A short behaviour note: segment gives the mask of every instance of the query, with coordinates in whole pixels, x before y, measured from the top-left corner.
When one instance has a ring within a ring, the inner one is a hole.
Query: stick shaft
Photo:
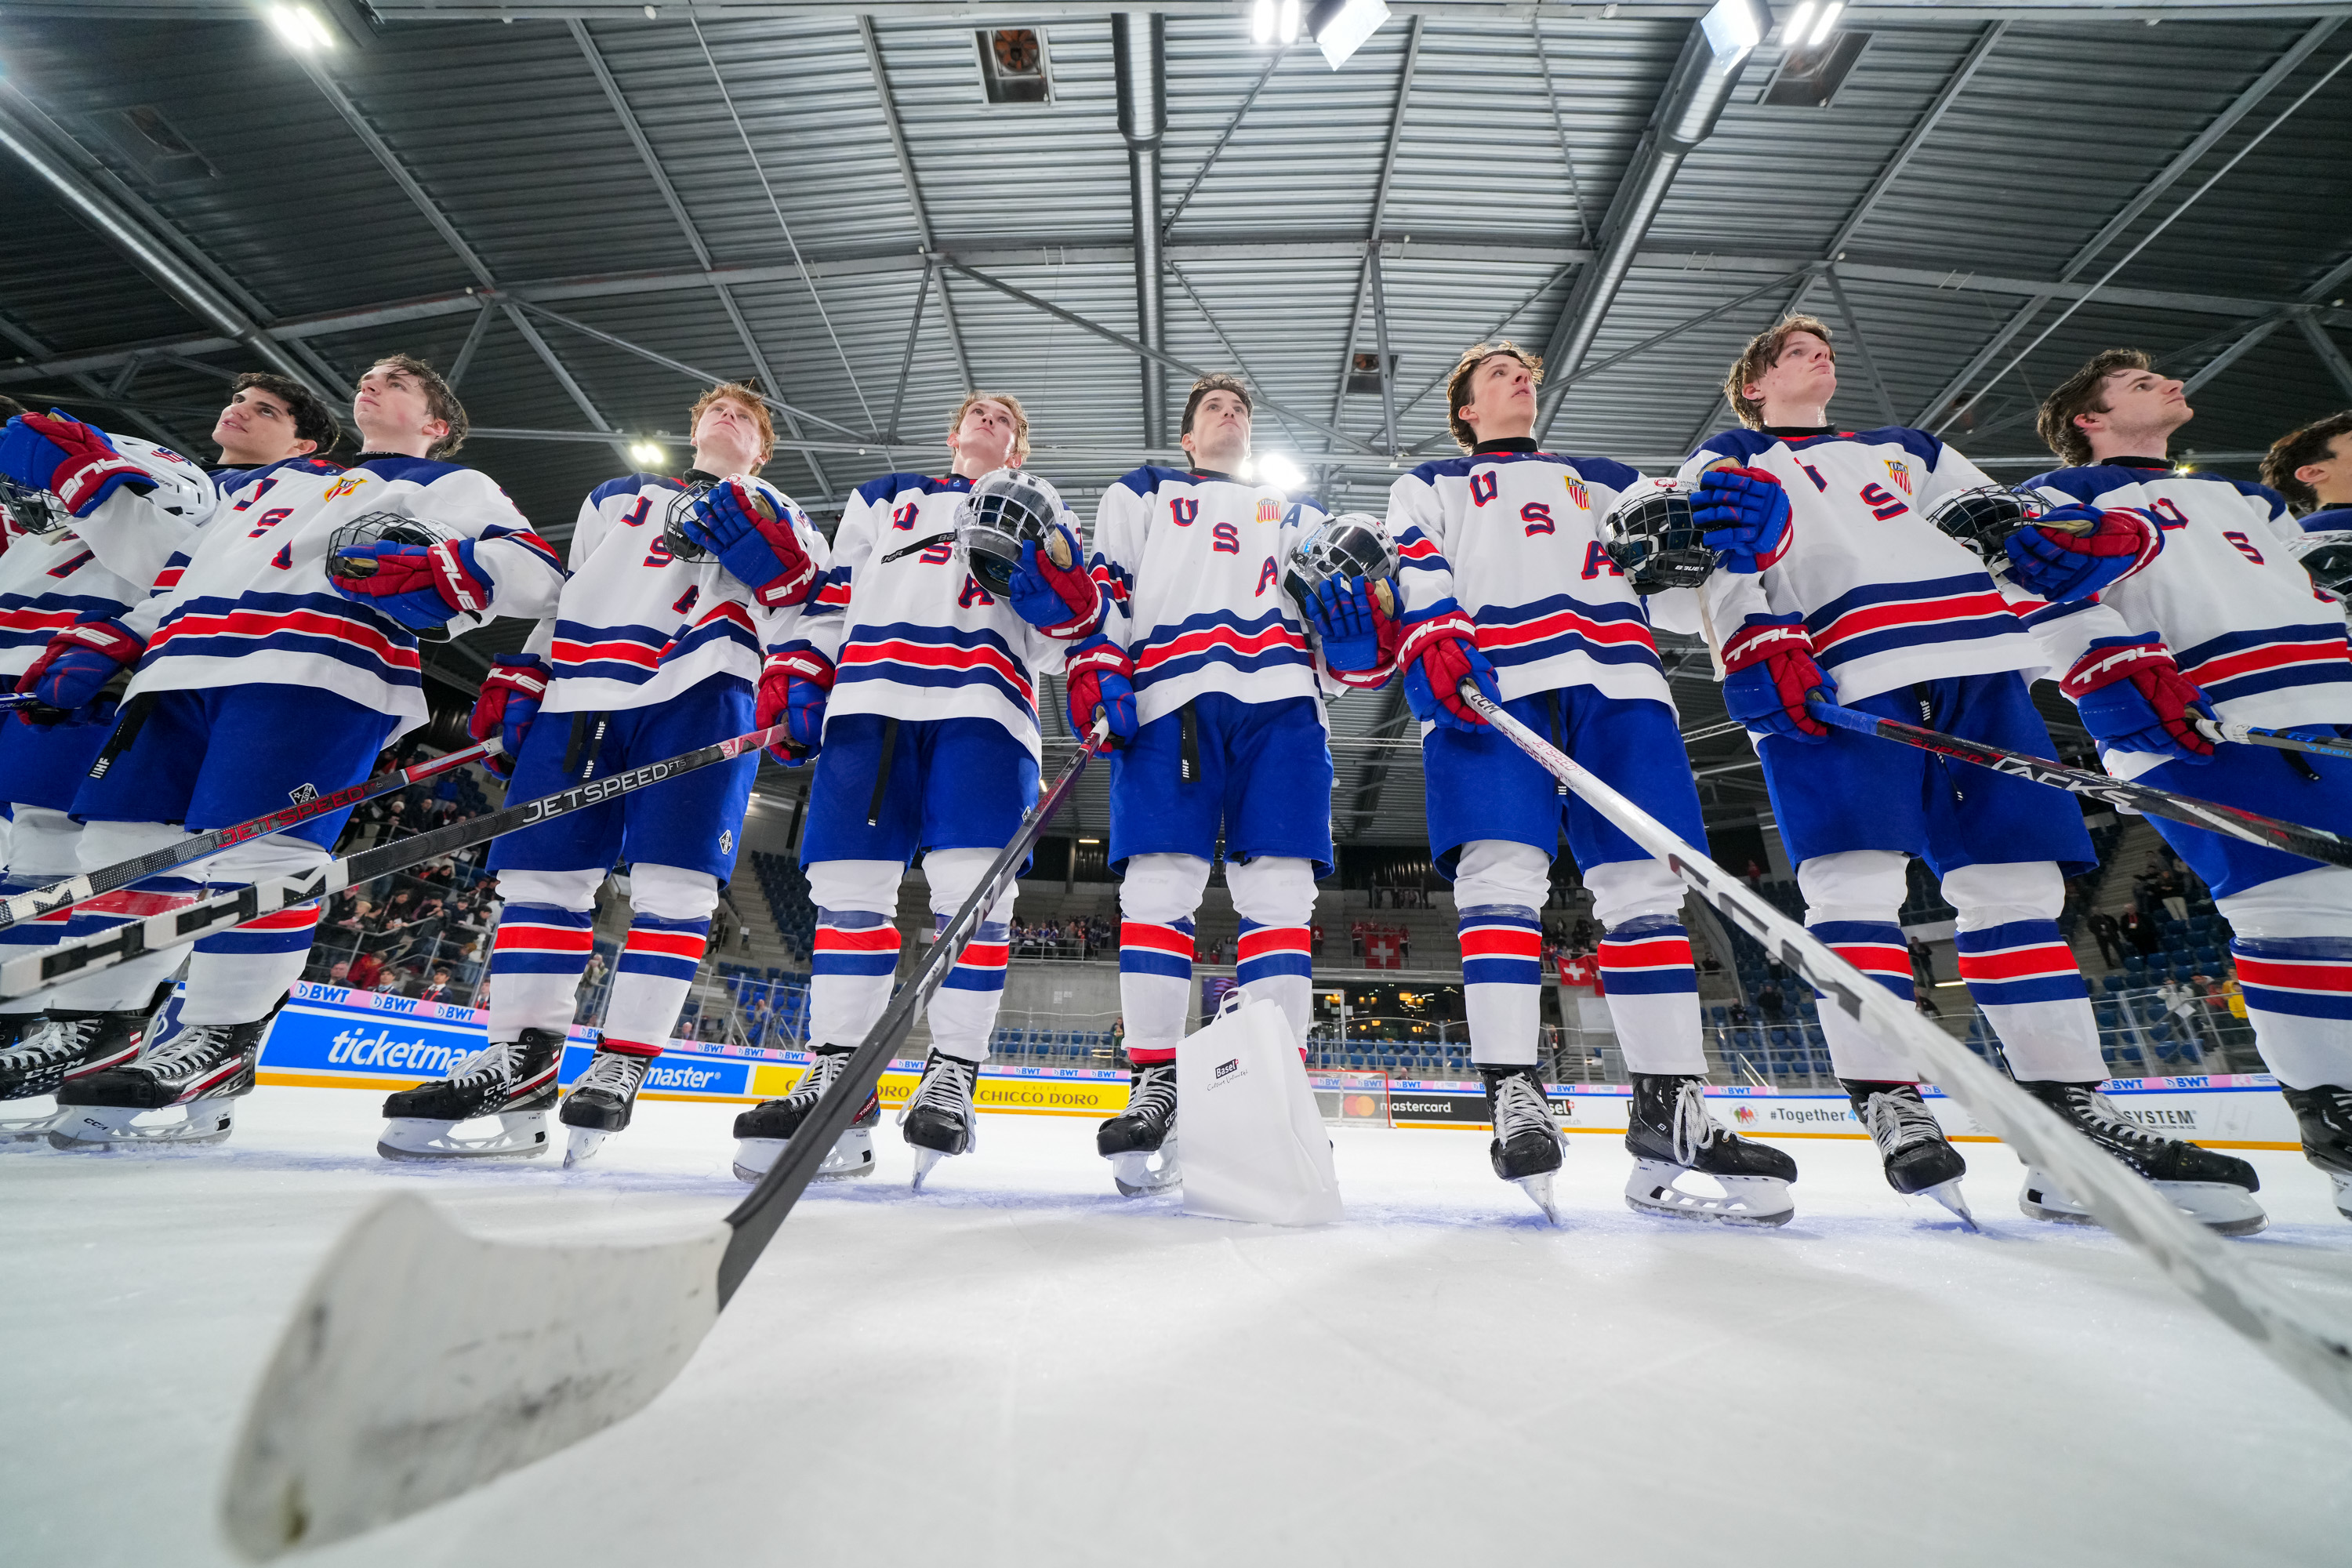
[[[2221,721],[2205,727],[2218,739],[2240,743],[2257,745],[2285,751],[2352,758],[2352,742],[2330,742],[2290,734],[2275,730]]]
[[[1695,848],[1465,683],[1460,689],[1465,702],[1646,850],[1665,862],[1692,890],[1751,935],[1881,1043],[1893,1047],[1983,1126],[2091,1207],[2102,1226],[2149,1256],[2172,1280],[2342,1413],[2352,1417],[2352,1339],[2310,1326],[2294,1310],[2242,1268],[2226,1247],[2125,1166],[2072,1131],[2052,1112]]]
[[[33,952],[0,963],[0,996],[16,997],[111,967],[146,953],[195,941],[205,935],[320,899],[438,857],[782,742],[787,730],[781,724],[591,782],[422,835],[387,843],[332,862],[314,872],[265,880],[132,922],[82,942]]]
[[[346,788],[237,824],[206,831],[188,839],[36,889],[0,898],[0,931],[29,919],[63,912],[104,894],[249,841],[499,754],[499,742],[491,740],[353,784]]]
[[[1079,776],[1108,739],[1108,721],[1098,721],[1072,760],[1036,803],[962,906],[938,936],[926,961],[902,987],[762,1180],[726,1219],[733,1233],[718,1274],[719,1302],[723,1309],[814,1176],[827,1152],[853,1120],[926,1005],[1005,887],[1014,878],[1046,826],[1074,791]]]
[[[2326,830],[2309,827],[2235,807],[2095,773],[1816,700],[1807,705],[1810,713],[1823,723],[1898,742],[2113,805],[2146,816],[2158,816],[2329,864],[2352,866],[2352,843]]]

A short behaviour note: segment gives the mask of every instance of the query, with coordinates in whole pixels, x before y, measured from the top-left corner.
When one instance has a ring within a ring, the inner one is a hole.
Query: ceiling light
[[[648,470],[656,471],[666,465],[666,452],[659,447],[645,441],[630,445],[629,455],[631,460],[639,464]]]
[[[1252,12],[1251,34],[1253,44],[1265,47],[1274,41],[1276,5],[1275,0],[1255,0]]]
[[[1286,47],[1293,45],[1297,41],[1300,30],[1300,0],[1280,0],[1277,40]]]
[[[1100,838],[1091,837],[1081,837],[1076,841],[1082,846],[1099,846],[1101,842]]]
[[[1802,44],[1816,8],[1815,0],[1803,0],[1790,15],[1782,30],[1781,37],[1784,47],[1793,48]]]
[[[1286,490],[1298,489],[1304,485],[1307,476],[1294,462],[1280,453],[1269,452],[1255,458],[1256,478]]]
[[[1843,10],[1843,0],[1828,0],[1806,41],[1809,47],[1817,47],[1826,42],[1833,30]]]
[[[1758,0],[1719,0],[1701,17],[1701,27],[1718,65],[1727,69],[1756,47],[1770,26],[1769,11],[1759,13]]]
[[[1339,68],[1391,15],[1383,0],[1316,0],[1307,14],[1307,29],[1315,39],[1331,68]]]
[[[315,11],[306,6],[274,5],[269,9],[269,20],[281,37],[289,47],[304,52],[333,47],[333,36]]]

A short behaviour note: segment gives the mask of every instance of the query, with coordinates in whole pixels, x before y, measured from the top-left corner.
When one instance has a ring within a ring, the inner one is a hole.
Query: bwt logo
[[[432,1077],[446,1076],[461,1053],[449,1047],[421,1040],[395,1039],[382,1029],[371,1037],[362,1031],[347,1029],[333,1037],[327,1057],[328,1064],[418,1071]]]
[[[700,1090],[709,1088],[721,1076],[718,1071],[685,1066],[665,1067],[656,1066],[648,1070],[644,1087],[675,1089]]]
[[[1219,1065],[1215,1069],[1214,1078],[1221,1080],[1237,1070],[1240,1065],[1237,1058]]]

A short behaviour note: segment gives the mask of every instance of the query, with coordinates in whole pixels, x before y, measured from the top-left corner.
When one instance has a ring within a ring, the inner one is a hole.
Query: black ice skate
[[[2155,1185],[2160,1194],[2198,1221],[2224,1236],[2251,1235],[2266,1227],[2267,1215],[2252,1195],[2259,1188],[2259,1178],[2247,1162],[2152,1133],[2123,1115],[2091,1082],[2021,1081],[2018,1085],[2056,1112],[2073,1127]],[[2080,1225],[2098,1224],[2088,1206],[2055,1185],[2044,1173],[2029,1165],[2021,1196],[2021,1208],[2029,1217]]]
[[[131,1061],[140,1051],[150,1015],[144,1010],[109,1012],[54,1010],[47,1014],[15,1015],[0,1021],[0,1103],[57,1095],[64,1085]],[[30,1115],[0,1117],[0,1142],[41,1142],[63,1109],[59,1104]]]
[[[61,1111],[47,1135],[52,1147],[62,1150],[100,1150],[127,1145],[219,1142],[231,1133],[236,1100],[252,1091],[260,1043],[276,1012],[249,1023],[187,1025],[160,1037],[133,1061],[65,1082],[58,1091]],[[181,1118],[141,1123],[141,1115],[178,1109]]]
[[[1177,1089],[1175,1063],[1133,1064],[1129,1102],[1122,1112],[1097,1124],[1097,1152],[1112,1163],[1115,1184],[1122,1195],[1132,1196],[1162,1191],[1181,1182],[1176,1130]]]
[[[2323,1084],[2308,1090],[2282,1087],[2284,1094],[2299,1124],[2303,1150],[2308,1161],[2332,1178],[2335,1205],[2347,1220],[2352,1220],[2352,1088]]]
[[[929,1172],[940,1159],[967,1152],[976,1145],[976,1116],[972,1101],[979,1066],[933,1051],[927,1059],[919,1082],[898,1118],[904,1138],[914,1152],[913,1188],[919,1191]]]
[[[1735,1135],[1713,1120],[1704,1097],[1705,1079],[1695,1076],[1633,1073],[1625,1147],[1635,1162],[1623,1193],[1629,1206],[1640,1211],[1702,1221],[1752,1226],[1779,1226],[1793,1217],[1793,1201],[1787,1191],[1798,1173],[1795,1163],[1782,1151]],[[1681,1184],[1693,1174],[1706,1180],[1696,1187]]]
[[[817,1047],[811,1066],[787,1098],[762,1103],[736,1116],[732,1134],[738,1141],[733,1161],[734,1174],[749,1184],[761,1181],[846,1065],[856,1047],[831,1044]],[[879,1099],[870,1090],[856,1117],[827,1152],[814,1179],[822,1181],[866,1177],[876,1169],[871,1135],[879,1120]]]
[[[547,1112],[557,1103],[557,1073],[565,1036],[552,1031],[524,1029],[514,1042],[490,1042],[458,1063],[451,1077],[389,1095],[383,1105],[386,1124],[378,1141],[381,1156],[396,1161],[537,1156],[548,1148]],[[457,1124],[491,1116],[499,1119],[497,1132],[460,1138]]]
[[[1966,1162],[1951,1143],[1914,1083],[1883,1081],[1840,1080],[1850,1098],[1853,1115],[1870,1134],[1879,1154],[1888,1184],[1899,1194],[1928,1196],[1953,1212],[1971,1233],[1978,1229],[1959,1189]]]
[[[1532,1066],[1481,1066],[1477,1068],[1485,1085],[1494,1135],[1490,1142],[1490,1162],[1497,1176],[1518,1186],[1554,1225],[1560,1223],[1553,1194],[1553,1179],[1562,1162],[1564,1141],[1536,1070]]]
[[[562,1100],[558,1117],[569,1131],[563,1164],[567,1169],[592,1157],[607,1137],[628,1127],[636,1095],[655,1058],[654,1055],[598,1046],[588,1067]]]

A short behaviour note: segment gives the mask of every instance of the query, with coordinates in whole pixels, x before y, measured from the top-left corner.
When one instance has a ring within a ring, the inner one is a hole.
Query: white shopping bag
[[[1185,1212],[1241,1221],[1297,1226],[1334,1222],[1342,1216],[1329,1142],[1286,1016],[1272,1000],[1253,1000],[1240,988],[1228,994],[1215,1020],[1181,1043],[1176,1058]]]

